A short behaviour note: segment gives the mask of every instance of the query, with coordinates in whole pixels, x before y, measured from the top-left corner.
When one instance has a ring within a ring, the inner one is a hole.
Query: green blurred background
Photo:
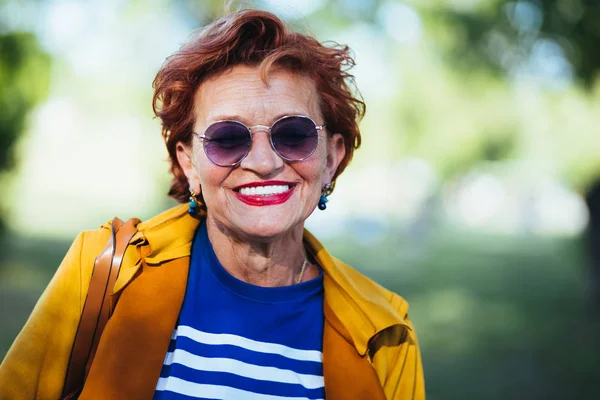
[[[276,12],[291,25],[320,39],[349,44],[356,54],[356,80],[367,104],[367,116],[362,124],[363,145],[337,185],[326,212],[315,212],[307,224],[334,254],[407,299],[420,337],[429,399],[600,399],[600,248],[598,212],[600,199],[600,0],[313,0],[256,1],[243,4]],[[93,229],[114,216],[146,218],[174,204],[165,196],[169,180],[159,124],[151,113],[152,79],[163,61],[195,30],[224,11],[222,1],[160,0],[0,0],[0,357],[5,354],[78,230]]]

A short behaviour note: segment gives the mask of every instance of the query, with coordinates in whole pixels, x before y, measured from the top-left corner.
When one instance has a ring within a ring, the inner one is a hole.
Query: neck
[[[301,277],[303,263],[307,259],[303,244],[303,226],[299,226],[292,231],[276,238],[251,238],[241,237],[208,216],[206,221],[208,234],[217,258],[225,270],[238,279],[257,286],[272,287],[289,286],[315,276],[312,265],[307,263]]]

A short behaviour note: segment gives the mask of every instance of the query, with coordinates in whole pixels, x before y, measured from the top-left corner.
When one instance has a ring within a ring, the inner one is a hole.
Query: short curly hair
[[[237,65],[260,66],[263,79],[267,79],[269,69],[274,66],[309,77],[314,83],[320,99],[320,106],[329,132],[339,133],[343,136],[346,153],[335,173],[332,186],[353,157],[354,150],[360,146],[361,138],[358,123],[364,115],[366,107],[355,86],[354,76],[347,71],[356,64],[348,47],[334,43],[322,44],[312,37],[290,30],[275,14],[258,10],[242,10],[221,17],[195,34],[175,53],[168,57],[154,79],[153,111],[162,120],[162,133],[169,154],[173,179],[168,194],[181,203],[187,201],[189,194],[189,184],[177,159],[177,143],[191,144],[194,121],[194,99],[199,86],[208,78],[228,70]]]

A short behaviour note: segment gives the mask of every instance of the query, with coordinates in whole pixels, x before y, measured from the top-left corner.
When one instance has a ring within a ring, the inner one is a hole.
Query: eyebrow
[[[236,114],[231,115],[218,115],[213,118],[210,118],[210,123],[218,122],[219,121],[232,120],[236,121],[241,122],[248,126],[253,126],[258,124],[250,125],[248,120],[241,116]],[[289,112],[279,114],[274,117],[270,123],[271,124],[283,117],[287,116],[300,115],[312,117],[303,112],[297,111]]]

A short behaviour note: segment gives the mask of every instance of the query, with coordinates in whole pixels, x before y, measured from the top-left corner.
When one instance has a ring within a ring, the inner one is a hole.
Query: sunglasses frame
[[[219,120],[212,123],[206,128],[203,134],[193,132],[203,143],[204,151],[207,157],[213,164],[224,167],[232,167],[241,163],[248,155],[252,147],[253,141],[253,133],[252,131],[259,128],[268,131],[271,147],[276,154],[285,161],[292,162],[302,161],[310,157],[315,151],[318,146],[318,142],[314,149],[305,157],[298,159],[291,159],[283,156],[276,148],[273,142],[272,135],[272,128],[279,122],[287,118],[295,117],[309,120],[314,124],[317,134],[327,126],[325,124],[319,125],[310,117],[303,115],[286,115],[279,118],[272,123],[271,126],[259,125],[248,126],[241,122],[236,120]],[[211,126],[223,122],[229,122],[236,123],[247,129],[250,137],[249,145],[244,155],[236,163],[230,164],[220,164],[211,159],[206,150],[205,142],[209,142],[212,140],[204,135]]]

